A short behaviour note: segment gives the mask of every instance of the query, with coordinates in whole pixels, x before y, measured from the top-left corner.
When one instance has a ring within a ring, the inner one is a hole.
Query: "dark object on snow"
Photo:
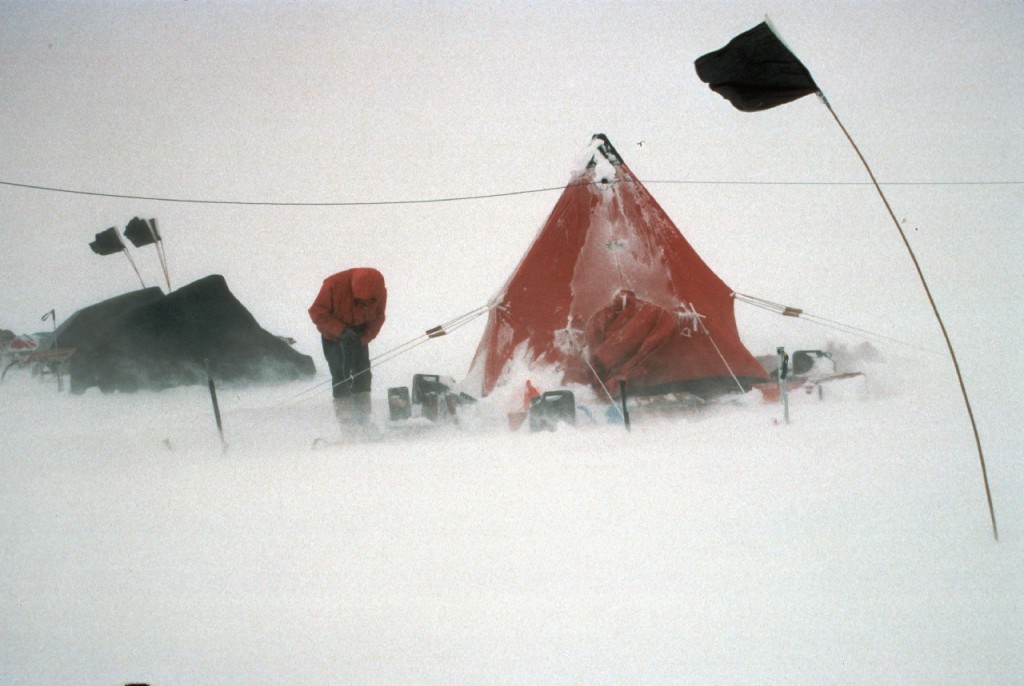
[[[449,423],[457,421],[458,407],[458,397],[447,390],[439,393],[431,392],[424,393],[422,399],[422,416],[432,422],[437,423]]]
[[[454,423],[458,421],[458,414],[460,406],[474,404],[477,400],[466,393],[453,391],[454,380],[449,377],[435,374],[414,374],[410,392],[410,386],[393,387],[388,389],[389,419],[394,422],[407,420],[415,416],[424,418],[435,423]]]
[[[227,445],[224,439],[223,425],[219,405],[217,398],[216,391],[215,382],[210,371],[209,360],[204,360],[204,367],[207,375],[209,395],[210,395],[216,424],[222,445],[222,449],[226,451]]]
[[[150,298],[139,304],[125,308],[90,330],[84,344],[77,347],[71,372],[73,392],[80,393],[94,385],[105,391],[157,390],[176,386],[207,383],[204,361],[209,360],[213,378],[222,381],[276,382],[293,380],[313,375],[315,370],[312,358],[295,351],[277,337],[261,328],[253,316],[230,292],[222,275],[211,275],[178,289],[169,295]],[[114,310],[113,299],[94,306],[99,311]],[[61,346],[69,346],[73,343],[60,334]],[[159,295],[159,289],[146,289],[137,293],[156,291]]]
[[[791,357],[787,356],[789,360],[788,374],[784,374],[782,378],[815,378],[836,375],[837,367],[831,353],[819,350],[797,350]],[[777,381],[779,377],[779,355],[758,356],[758,360],[769,374],[772,381]]]
[[[559,421],[571,425],[575,425],[576,413],[575,399],[572,391],[565,390],[547,391],[532,399],[529,409],[529,427],[532,432],[541,431],[554,431]]]
[[[411,400],[413,404],[423,404],[425,396],[429,394],[443,395],[449,391],[449,386],[442,382],[440,375],[428,374],[415,374],[413,378]]]
[[[411,418],[412,409],[411,404],[409,388],[405,386],[400,387],[393,387],[388,389],[388,396],[389,417],[391,421],[401,421]]]

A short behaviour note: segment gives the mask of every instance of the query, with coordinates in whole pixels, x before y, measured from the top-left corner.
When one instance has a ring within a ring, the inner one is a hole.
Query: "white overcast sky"
[[[329,2],[0,2],[0,181],[94,193],[218,201],[331,203],[450,198],[561,187],[593,133],[604,131],[707,262],[736,290],[784,302],[941,350],[912,266],[875,192],[869,186],[749,185],[732,182],[866,182],[868,177],[828,112],[814,96],[757,115],[737,112],[696,78],[692,61],[768,17],[810,71],[865,154],[907,230],[956,331],[970,331],[992,315],[1020,319],[1024,139],[1023,2]],[[388,344],[485,303],[504,282],[558,197],[552,191],[473,201],[364,207],[277,207],[108,198],[0,185],[0,327],[22,332],[49,328],[39,317],[53,307],[61,318],[93,302],[139,286],[122,256],[97,257],[87,247],[94,233],[142,214],[160,221],[175,287],[216,271],[268,329],[314,341],[305,311],[323,276],[351,265],[374,264],[386,272],[393,297]],[[154,253],[132,250],[148,285],[164,285]],[[949,182],[1019,182],[1014,185],[937,185]],[[741,334],[756,335],[759,323],[741,320]]]

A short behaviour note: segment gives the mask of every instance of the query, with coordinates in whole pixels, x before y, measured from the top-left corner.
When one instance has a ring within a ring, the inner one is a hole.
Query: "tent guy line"
[[[347,378],[333,386],[350,381],[356,377],[398,357],[416,348],[430,340],[444,336],[462,327],[495,308],[500,308],[499,303],[490,303],[467,312],[439,325],[429,328],[419,335],[391,349],[372,357],[370,366],[365,370]],[[290,404],[312,392],[332,382],[328,379],[287,398],[271,407],[278,407]]]
[[[735,301],[751,305],[784,316],[802,319],[821,326],[866,339],[875,338],[918,349],[933,354],[943,353],[845,323],[815,315],[798,308],[778,304],[768,300],[747,294],[733,292],[732,296]],[[503,309],[499,302],[494,301],[458,316],[444,323],[426,330],[421,334],[372,358],[370,369],[376,368],[383,364],[403,355],[431,340],[451,333],[471,322],[493,309]],[[289,405],[332,382],[327,380],[309,387],[277,403],[273,407]],[[605,395],[614,403],[614,399],[610,391],[605,387],[596,371],[590,364],[583,350],[578,350],[583,360],[597,379]],[[712,338],[711,343],[727,368],[729,364]],[[742,391],[742,386],[730,368],[729,373]],[[615,406],[620,415],[622,410]]]
[[[926,347],[922,346],[835,320],[823,317],[807,312],[800,308],[785,305],[745,293],[733,292],[732,296],[735,301],[756,307],[783,316],[802,319],[811,323],[865,339],[874,338],[884,340],[904,346],[914,348],[927,353],[941,355],[945,353]]]
[[[96,197],[187,204],[286,207],[320,207],[375,206],[427,204],[492,199],[564,190],[564,186],[549,187],[484,194],[412,199],[355,201],[256,201],[137,195],[133,194],[82,190],[0,180],[0,186],[4,186],[46,192]],[[658,180],[642,181],[646,184],[703,185],[791,186],[872,186],[872,182],[856,181],[775,181],[753,180],[713,180],[684,179],[680,180]],[[1015,186],[1024,185],[1024,181],[896,181],[878,183],[884,186]]]

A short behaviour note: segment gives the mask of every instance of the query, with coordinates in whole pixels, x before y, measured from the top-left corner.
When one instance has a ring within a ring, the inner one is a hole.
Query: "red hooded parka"
[[[365,345],[376,338],[385,320],[387,293],[383,276],[375,268],[363,267],[342,271],[325,279],[318,295],[309,310],[310,317],[325,339],[337,341],[345,329],[351,327],[365,327],[359,341]]]

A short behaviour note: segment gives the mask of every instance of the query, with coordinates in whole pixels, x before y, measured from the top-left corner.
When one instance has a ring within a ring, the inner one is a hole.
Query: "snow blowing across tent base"
[[[613,424],[510,435],[506,428],[443,427],[416,440],[311,452],[308,438],[337,430],[327,397],[288,403],[305,383],[259,389],[225,385],[221,392],[227,451],[221,449],[205,389],[197,386],[130,394],[41,394],[38,382],[23,377],[3,386],[5,399],[21,411],[0,414],[0,502],[3,508],[0,612],[1,680],[10,683],[278,683],[293,680],[335,683],[659,683],[1011,683],[1024,669],[1014,638],[1022,636],[1020,586],[1024,564],[1012,517],[1004,541],[993,545],[961,407],[936,365],[905,369],[916,384],[868,385],[865,398],[801,398],[789,426],[777,425],[778,405],[719,405],[691,416],[638,422],[630,433]],[[896,379],[879,366],[866,379]],[[1018,487],[1002,480],[1002,494]]]

